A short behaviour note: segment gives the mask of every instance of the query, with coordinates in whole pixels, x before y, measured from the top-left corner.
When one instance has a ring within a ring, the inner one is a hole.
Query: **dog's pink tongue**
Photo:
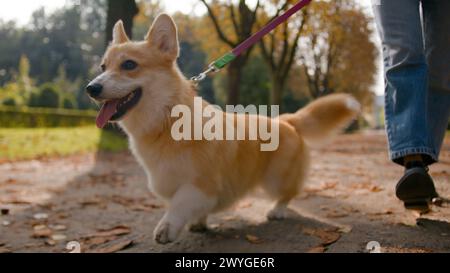
[[[121,100],[115,100],[107,102],[106,102],[101,109],[97,117],[96,123],[98,128],[102,129],[106,126],[109,121],[113,116],[116,112],[117,107],[120,101]]]

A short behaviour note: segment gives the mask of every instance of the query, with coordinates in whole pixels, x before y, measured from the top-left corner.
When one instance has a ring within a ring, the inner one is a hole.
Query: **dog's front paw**
[[[282,220],[295,218],[295,217],[299,215],[293,210],[288,208],[275,208],[268,213],[267,217],[269,221],[282,221]]]
[[[180,229],[175,227],[174,225],[169,222],[163,221],[157,226],[157,227],[154,232],[154,240],[159,244],[168,244],[174,242],[177,238],[180,231]]]

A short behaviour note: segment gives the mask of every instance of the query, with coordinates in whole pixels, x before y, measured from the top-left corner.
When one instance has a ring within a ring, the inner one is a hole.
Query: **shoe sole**
[[[414,168],[407,170],[402,178],[397,185],[396,190],[396,194],[399,199],[403,201],[406,209],[419,211],[426,212],[430,210],[430,206],[434,198],[438,197],[433,181],[425,169],[421,168]]]

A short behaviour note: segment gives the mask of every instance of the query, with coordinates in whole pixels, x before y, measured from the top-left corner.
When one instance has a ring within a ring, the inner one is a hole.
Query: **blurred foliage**
[[[375,81],[376,71],[377,50],[372,38],[374,30],[370,19],[356,2],[352,0],[339,0],[334,2],[320,1],[315,1],[308,7],[308,20],[305,28],[305,32],[300,41],[299,52],[299,63],[304,69],[304,73],[307,78],[307,84],[311,97],[315,98],[332,93],[349,93],[355,96],[367,109],[374,104],[374,94],[371,89]]]
[[[91,125],[95,123],[96,112],[92,111],[73,110],[61,109],[36,108],[22,107],[16,107],[0,106],[0,128],[27,128],[60,127],[73,127],[87,125]]]
[[[32,94],[28,105],[31,107],[54,108],[60,108],[61,104],[61,92],[58,88],[58,87],[52,84],[48,83],[42,86],[39,90],[39,91]]]
[[[236,66],[208,78],[198,86],[199,94],[212,103],[223,105],[230,102],[231,81],[238,81],[239,91],[235,100],[242,104],[268,104],[281,102],[283,111],[293,112],[316,97],[331,93],[344,92],[354,94],[369,110],[373,100],[372,86],[374,82],[376,51],[371,37],[373,30],[368,17],[354,0],[321,1],[316,0],[304,12],[297,14],[286,24],[280,27],[264,40],[264,45],[274,53],[269,56],[265,55],[261,45],[255,47],[244,62],[231,64]],[[32,14],[29,24],[20,27],[13,22],[0,22],[0,41],[9,41],[0,43],[0,105],[48,107],[74,109],[97,109],[84,92],[84,85],[99,72],[98,66],[105,48],[107,0],[68,0],[63,7],[50,13],[41,8]],[[189,78],[204,70],[209,63],[231,49],[231,45],[220,38],[209,14],[199,16],[177,13],[173,15],[179,29],[181,53],[178,63],[184,74]],[[290,0],[279,0],[261,1],[258,7],[248,1],[208,0],[211,10],[216,16],[224,37],[235,44],[248,36],[248,31],[255,32],[272,18],[296,1]],[[138,0],[139,13],[134,18],[133,32],[136,40],[141,40],[146,34],[154,18],[164,10],[162,0]],[[257,21],[251,26],[246,25],[248,15],[257,12]],[[285,54],[294,56],[291,63],[288,57],[283,59]],[[300,34],[297,48],[295,44],[296,35]],[[239,71],[239,77],[229,73]]]
[[[31,94],[36,91],[34,86],[53,82],[61,92],[68,93],[62,100],[68,102],[59,104],[75,108],[88,109],[94,107],[84,93],[84,85],[88,78],[92,77],[98,71],[97,67],[104,50],[104,37],[106,1],[102,0],[68,0],[65,6],[51,13],[46,13],[44,9],[40,9],[34,12],[28,24],[20,27],[13,22],[0,22],[0,41],[9,41],[0,43],[0,101],[9,105],[27,105]]]
[[[117,152],[126,150],[128,145],[126,139],[114,133],[107,131],[102,131],[93,126],[85,126],[87,127],[67,128],[63,128],[17,129],[19,128],[10,129],[0,128],[0,161],[11,160],[24,160],[42,157],[63,156],[81,153],[103,151]]]

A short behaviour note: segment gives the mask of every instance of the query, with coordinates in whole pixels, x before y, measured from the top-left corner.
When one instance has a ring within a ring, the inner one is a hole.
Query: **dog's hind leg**
[[[294,211],[288,208],[290,201],[296,197],[301,191],[306,175],[308,168],[308,156],[299,152],[293,159],[291,164],[284,168],[275,169],[275,171],[268,176],[263,184],[264,189],[272,198],[276,200],[276,205],[267,215],[268,220],[281,220],[289,218],[294,218],[299,215]]]
[[[179,189],[171,200],[169,209],[168,210],[154,231],[154,238],[157,243],[164,244],[174,242],[187,223],[193,219],[200,219],[208,215],[214,208],[217,202],[216,198],[208,196],[201,191],[195,186],[190,184],[186,184]]]
[[[297,213],[291,209],[288,208],[289,203],[292,199],[286,199],[284,200],[279,200],[276,204],[274,208],[267,214],[267,219],[271,221],[276,221],[293,218],[297,215]]]

